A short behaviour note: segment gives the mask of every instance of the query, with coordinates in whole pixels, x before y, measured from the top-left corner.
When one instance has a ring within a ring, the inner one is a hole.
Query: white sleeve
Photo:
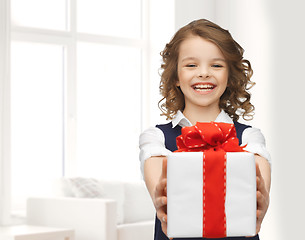
[[[245,150],[259,155],[263,157],[264,157],[269,163],[271,167],[271,157],[269,153],[266,148],[265,138],[259,129],[251,127],[252,128],[246,128],[243,133],[242,136],[242,144],[243,146],[247,144],[247,145],[245,148]]]
[[[151,127],[147,129],[142,133],[141,134],[139,140],[139,144],[140,152],[139,156],[141,164],[141,168],[142,176],[144,176],[144,164],[147,159],[153,156],[167,156],[167,155],[172,152],[165,148],[165,138],[163,132],[159,128],[155,127]]]

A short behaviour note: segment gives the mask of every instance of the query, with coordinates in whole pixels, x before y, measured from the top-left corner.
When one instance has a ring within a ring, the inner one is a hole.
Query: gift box
[[[194,126],[188,127],[182,129],[182,135],[177,138],[178,151],[170,154],[167,163],[167,233],[169,238],[180,237],[197,237],[216,238],[234,236],[254,236],[256,232],[256,172],[254,154],[245,151],[238,144],[238,140],[236,137],[236,132],[233,124],[219,123],[210,122],[212,123],[198,123]]]

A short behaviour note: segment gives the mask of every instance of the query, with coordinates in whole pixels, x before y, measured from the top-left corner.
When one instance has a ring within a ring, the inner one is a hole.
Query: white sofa
[[[61,179],[57,185],[57,194],[53,197],[32,197],[27,200],[27,223],[33,225],[39,225],[53,227],[71,228],[75,230],[75,240],[153,240],[155,211],[150,197],[143,181],[133,182],[106,181],[87,178],[71,178],[69,179]]]

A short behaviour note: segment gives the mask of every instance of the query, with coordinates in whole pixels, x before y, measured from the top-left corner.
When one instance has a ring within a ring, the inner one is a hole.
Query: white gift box
[[[203,152],[175,152],[168,155],[167,168],[167,233],[169,238],[178,237],[203,237],[203,180]],[[254,154],[246,152],[227,152],[227,167],[225,208],[226,220],[226,232],[228,237],[233,236],[254,236],[256,233],[256,169],[255,165]]]

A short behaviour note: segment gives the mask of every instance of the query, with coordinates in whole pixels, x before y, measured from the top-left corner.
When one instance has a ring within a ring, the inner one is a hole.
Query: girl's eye
[[[212,67],[219,68],[224,67],[222,65],[218,64],[213,64]]]
[[[186,67],[188,67],[192,68],[198,66],[195,64],[187,64]]]

